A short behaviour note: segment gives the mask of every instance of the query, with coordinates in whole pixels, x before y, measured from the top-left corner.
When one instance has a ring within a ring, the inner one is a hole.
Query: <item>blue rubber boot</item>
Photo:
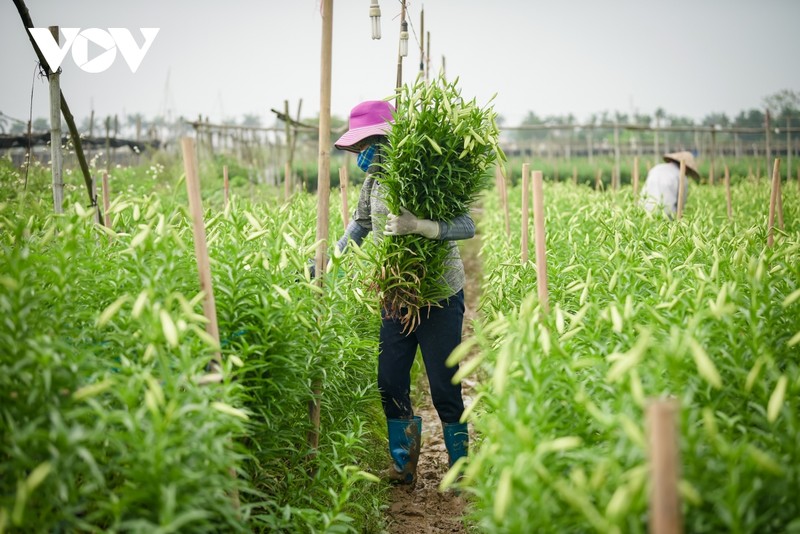
[[[388,419],[388,427],[389,449],[394,464],[387,471],[386,475],[390,482],[411,485],[416,481],[416,471],[419,457],[421,442],[422,418],[414,415],[413,419]]]
[[[443,430],[444,439],[449,457],[449,466],[452,467],[457,460],[462,457],[467,456],[468,452],[469,440],[468,427],[467,423],[443,423]]]

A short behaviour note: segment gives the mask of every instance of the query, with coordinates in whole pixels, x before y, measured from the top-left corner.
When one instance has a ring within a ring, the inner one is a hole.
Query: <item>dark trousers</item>
[[[450,382],[458,367],[446,367],[445,362],[453,350],[461,341],[464,307],[464,294],[462,290],[439,304],[443,306],[420,310],[420,323],[412,333],[405,333],[399,320],[382,319],[378,364],[378,385],[387,419],[403,419],[413,416],[410,395],[410,372],[419,346],[430,385],[432,401],[443,423],[458,423],[464,409],[460,383],[455,385]]]

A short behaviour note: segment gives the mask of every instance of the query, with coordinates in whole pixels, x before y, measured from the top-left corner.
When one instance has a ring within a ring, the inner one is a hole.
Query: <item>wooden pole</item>
[[[510,218],[509,209],[506,177],[503,176],[501,168],[499,178],[501,197],[502,206],[504,214],[504,218],[506,234],[507,238],[509,238],[511,233],[510,224]],[[510,173],[510,167],[509,170]]]
[[[290,164],[287,160],[284,165],[284,199],[288,202],[291,192],[291,188],[290,184],[291,180],[291,169]]]
[[[772,185],[769,208],[768,221],[768,227],[767,246],[770,247],[774,245],[774,229],[775,215],[777,204],[777,199],[779,187],[780,173],[780,159],[775,157],[772,178]]]
[[[286,149],[285,180],[284,184],[285,188],[285,200],[288,200],[291,193],[292,186],[291,185],[291,156],[290,152],[291,140],[291,132],[288,100],[284,100],[284,120],[286,144]]]
[[[614,175],[612,181],[612,189],[616,191],[620,188],[620,153],[619,128],[617,123],[615,123],[614,130],[615,156]]]
[[[110,138],[111,120],[110,116],[106,116],[105,127],[106,132],[105,139],[105,154],[106,172],[111,173],[111,157]]]
[[[54,207],[55,213],[59,214],[63,213],[63,193],[64,189],[63,174],[63,156],[61,150],[61,132],[60,71],[50,72],[49,79],[50,107],[51,137],[51,166]],[[59,26],[50,26],[49,29],[56,43],[59,43]]]
[[[399,100],[399,92],[402,85],[402,65],[403,57],[400,53],[399,44],[398,42],[397,68],[396,75],[396,83],[397,97]],[[401,12],[400,23],[401,31],[406,18],[406,0],[401,0]]]
[[[330,160],[331,71],[333,0],[322,0],[322,28],[320,82],[320,112],[318,138],[319,153],[318,164],[318,196],[316,237],[318,244],[315,256],[316,283],[322,288],[326,262],[325,253],[329,236]],[[307,436],[308,445],[315,453],[319,444],[320,422],[320,406],[322,390],[322,379],[318,376],[312,382],[313,397],[309,402],[309,416],[312,427]]]
[[[677,218],[679,221],[682,217],[684,205],[685,184],[684,183],[686,179],[686,168],[685,161],[681,160],[680,164],[679,179],[678,189],[677,212]]]
[[[783,210],[782,199],[782,180],[779,174],[777,181],[777,202],[776,206],[777,214],[778,228],[783,231],[784,228]]]
[[[787,116],[786,123],[786,137],[787,159],[787,185],[790,182],[792,173],[792,148],[791,143],[790,120]]]
[[[220,342],[209,257],[208,253],[198,171],[197,154],[193,138],[185,137],[181,139],[190,215],[192,219],[195,250],[201,289],[203,293],[203,305],[204,315],[208,321],[206,325],[206,331],[216,342],[219,347]],[[200,385],[222,381],[221,355],[217,352],[213,355],[206,375],[197,380]],[[235,509],[239,509],[240,505],[238,489],[233,491],[230,497]],[[236,470],[232,467],[228,470],[232,478],[236,478]]]
[[[217,319],[204,222],[204,216],[200,191],[197,158],[194,140],[185,136],[181,141],[190,213],[192,219],[194,236],[194,244],[200,282],[200,287],[204,294],[203,303],[204,314],[207,320],[206,331],[218,344],[220,340]],[[221,356],[217,352],[212,358],[212,372],[221,380]]]
[[[224,206],[223,204],[224,209],[227,209],[229,201],[229,181],[228,166],[224,164],[223,169],[223,177],[224,199]]]
[[[535,250],[537,270],[537,283],[538,297],[544,314],[549,314],[548,284],[546,254],[545,227],[543,192],[543,179],[541,171],[534,171],[532,176],[533,180],[534,223],[535,233]]]
[[[71,139],[84,179],[87,190],[92,206],[96,206],[96,198],[92,198],[91,187],[91,175],[82,146],[81,138],[67,102],[63,94],[60,90],[60,109],[69,130]],[[25,28],[30,29],[35,27],[28,10],[23,0],[13,0]],[[39,62],[44,69],[48,77],[52,71],[31,33],[27,32],[32,46],[37,56]]]
[[[573,166],[572,172],[572,176],[573,184],[577,186],[578,182],[577,166]]]
[[[347,194],[349,182],[348,171],[347,167],[339,167],[340,190],[342,201],[342,207],[341,205],[342,212],[343,224],[345,232],[349,224],[349,215]]]
[[[430,31],[427,31],[426,36],[426,52],[425,57],[426,55],[425,66],[425,77],[426,83],[429,79],[430,65],[430,46],[431,40]]]
[[[769,171],[769,167],[771,156],[771,143],[770,120],[770,111],[766,109],[765,116],[765,173]]]
[[[602,179],[601,181],[602,175],[602,170],[598,168],[596,171],[595,190],[598,191],[601,189],[602,185]]]
[[[521,219],[522,223],[521,244],[521,262],[524,266],[528,261],[528,235],[529,213],[529,191],[530,167],[528,163],[524,163],[522,166],[522,197],[521,201],[522,205],[522,210]]]
[[[711,132],[711,154],[710,165],[709,180],[709,184],[713,186],[715,181],[715,170],[716,148],[716,133],[713,129]]]
[[[420,12],[420,59],[419,68],[420,74],[424,76],[424,45],[425,41],[424,20],[424,5]]]
[[[725,167],[725,178],[726,196],[727,212],[728,220],[732,220],[732,204],[731,199],[730,176],[729,169],[727,165]]]
[[[104,172],[102,180],[103,196],[103,202],[104,224],[107,228],[111,228],[110,205],[110,197],[109,180],[108,173]]]
[[[639,179],[639,161],[638,157],[634,157],[634,161],[633,165],[632,174],[633,199],[635,203],[638,199]]]
[[[648,406],[646,413],[648,434],[651,487],[649,510],[649,533],[654,534],[680,534],[683,530],[680,499],[678,488],[680,464],[678,446],[678,434],[675,420],[678,409],[677,403],[673,400],[652,401]]]

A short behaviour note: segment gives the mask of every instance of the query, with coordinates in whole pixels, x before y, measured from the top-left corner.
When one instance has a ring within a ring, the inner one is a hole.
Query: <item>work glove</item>
[[[384,231],[385,235],[398,236],[410,234],[418,234],[430,239],[436,239],[439,235],[439,223],[428,219],[422,219],[417,217],[406,209],[400,207],[401,215],[388,214],[387,220]]]

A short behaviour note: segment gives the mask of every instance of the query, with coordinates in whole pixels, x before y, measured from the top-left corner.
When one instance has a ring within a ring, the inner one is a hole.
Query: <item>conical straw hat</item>
[[[682,160],[684,162],[688,173],[698,179],[700,178],[692,153],[688,151],[681,151],[665,154],[663,157],[664,161],[669,162],[675,162],[679,164]]]

